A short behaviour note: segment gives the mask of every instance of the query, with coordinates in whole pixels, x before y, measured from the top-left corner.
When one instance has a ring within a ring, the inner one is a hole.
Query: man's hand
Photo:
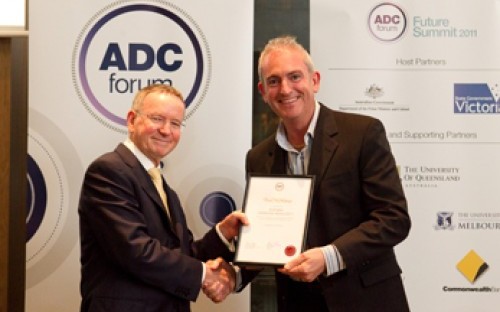
[[[248,225],[249,223],[244,213],[235,211],[228,215],[218,224],[221,234],[230,242],[238,235],[239,231],[241,225]]]
[[[293,279],[297,281],[306,282],[311,282],[315,280],[319,275],[325,272],[326,266],[324,257],[323,253],[320,248],[314,248],[306,251],[290,261],[282,268],[278,269],[278,271],[284,274],[288,275]]]
[[[206,275],[202,287],[204,294],[214,302],[218,303],[223,301],[235,288],[235,281],[236,277],[234,269],[231,265],[226,262],[221,258],[218,258],[214,260],[210,260],[206,262]]]

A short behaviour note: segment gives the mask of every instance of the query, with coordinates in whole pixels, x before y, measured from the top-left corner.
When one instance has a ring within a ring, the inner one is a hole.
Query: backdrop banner
[[[29,69],[28,211],[26,311],[46,312],[61,311],[77,311],[79,307],[80,258],[77,205],[84,171],[96,157],[113,149],[126,138],[126,114],[138,89],[153,83],[171,84],[181,90],[187,102],[186,125],[177,149],[165,159],[164,174],[168,182],[178,193],[184,206],[189,226],[198,239],[219,220],[232,211],[241,208],[245,184],[244,157],[251,144],[253,3],[224,0],[213,3],[199,0],[187,1],[146,0],[140,1],[55,0],[49,2],[35,1],[30,4]],[[240,294],[230,296],[224,303],[215,305],[201,293],[192,311],[249,311],[249,294],[247,290]]]
[[[400,1],[396,2],[367,1],[311,0],[311,54],[321,75],[321,88],[318,98],[327,105],[338,110],[375,116],[383,121],[399,168],[401,178],[408,200],[413,226],[408,239],[398,246],[396,250],[403,270],[403,276],[412,311],[494,311],[500,303],[500,253],[495,239],[500,233],[500,219],[499,198],[496,194],[500,164],[496,161],[500,156],[500,113],[499,90],[500,59],[497,54],[500,47],[500,3],[494,0],[457,2],[449,0]]]

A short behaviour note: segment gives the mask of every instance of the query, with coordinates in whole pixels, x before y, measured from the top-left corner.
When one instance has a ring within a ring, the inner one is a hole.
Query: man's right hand
[[[221,258],[218,258],[214,260],[210,260],[206,262],[206,273],[205,278],[203,282],[202,289],[206,296],[216,303],[221,302],[235,289],[235,285],[236,275],[233,267]]]

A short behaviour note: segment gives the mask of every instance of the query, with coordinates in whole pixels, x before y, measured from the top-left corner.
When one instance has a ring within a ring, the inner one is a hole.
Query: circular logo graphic
[[[30,288],[42,281],[53,273],[67,258],[78,241],[78,198],[83,174],[83,170],[74,146],[58,127],[50,120],[35,110],[30,109],[30,127],[28,135],[27,198],[27,215],[26,222],[27,230],[26,253],[26,288]]]
[[[294,246],[290,245],[288,246],[286,246],[284,251],[286,256],[290,256],[288,257],[294,256],[296,252],[296,248]]]
[[[27,173],[27,211],[26,218],[27,236],[26,241],[30,240],[40,227],[46,211],[47,201],[47,187],[42,173],[39,166],[32,157],[28,154]]]
[[[206,195],[203,199],[200,205],[200,214],[203,221],[209,226],[213,226],[223,219],[225,217],[232,212],[236,210],[236,206],[233,199],[227,194],[223,192],[213,192]]]
[[[368,19],[368,26],[371,33],[375,38],[381,41],[388,42],[396,41],[402,37],[405,32],[407,25],[407,19],[403,10],[397,5],[390,3],[381,3],[373,8],[370,13]]]
[[[73,53],[73,82],[79,97],[84,106],[96,119],[107,127],[126,134],[126,113],[130,109],[134,96],[138,90],[150,84],[161,83],[174,86],[183,94],[187,108],[186,119],[190,117],[201,103],[207,91],[211,73],[211,62],[208,45],[202,32],[194,20],[179,8],[167,2],[157,1],[135,3],[134,1],[122,1],[111,4],[93,16],[79,35]]]

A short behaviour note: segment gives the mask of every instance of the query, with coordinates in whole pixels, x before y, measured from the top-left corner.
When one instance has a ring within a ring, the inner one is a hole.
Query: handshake
[[[221,302],[235,289],[236,279],[236,274],[234,268],[220,257],[214,260],[210,260],[205,263],[206,272],[205,278],[202,284],[202,289],[205,295],[213,301],[217,303]],[[238,234],[241,225],[248,225],[249,223],[245,215],[240,212],[233,212],[224,218],[218,225],[220,233],[228,242],[232,242]]]
[[[235,288],[236,274],[234,268],[228,263],[221,258],[218,258],[214,260],[210,260],[206,262],[206,273],[205,278],[202,284],[202,289],[205,295],[209,298],[216,303],[222,302]]]

